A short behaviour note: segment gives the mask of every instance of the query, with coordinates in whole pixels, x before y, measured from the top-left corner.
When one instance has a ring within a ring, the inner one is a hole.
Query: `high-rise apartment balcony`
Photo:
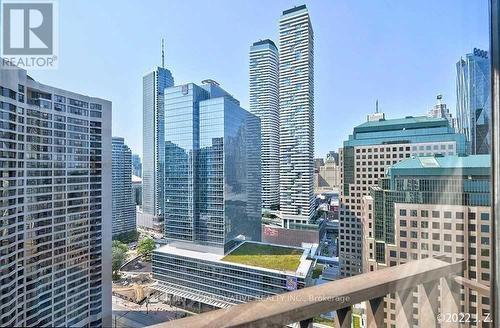
[[[465,261],[450,263],[443,258],[427,258],[392,267],[286,293],[262,300],[247,303],[153,326],[154,328],[185,327],[193,328],[202,327],[282,327],[295,323],[295,326],[306,327],[312,326],[313,318],[328,312],[336,311],[335,321],[336,327],[351,327],[352,309],[355,304],[365,302],[368,327],[384,327],[384,297],[391,295],[396,298],[396,327],[412,327],[417,319],[419,327],[459,327],[465,324],[460,322],[461,306],[461,289],[466,288],[477,291],[479,295],[489,296],[489,288],[461,277],[467,265]],[[418,315],[413,311],[414,307],[418,307]],[[485,322],[489,318],[483,318]]]

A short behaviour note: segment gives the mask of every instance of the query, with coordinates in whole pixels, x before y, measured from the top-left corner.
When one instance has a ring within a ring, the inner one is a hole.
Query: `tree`
[[[112,242],[112,246],[113,248],[116,247],[122,250],[126,253],[128,250],[128,246],[120,241],[118,240],[113,240]]]
[[[112,263],[113,279],[118,279],[119,277],[118,271],[125,261],[126,257],[126,248],[125,250],[119,245],[115,245],[114,241],[113,243],[112,250]]]
[[[117,240],[123,243],[128,244],[132,242],[136,242],[138,240],[139,236],[139,231],[138,233],[135,229],[134,231],[125,232],[117,235],[113,237],[113,240]]]
[[[147,260],[150,261],[151,259],[151,253],[155,248],[155,243],[153,239],[151,238],[144,238],[138,242],[137,251],[138,254],[142,256]]]

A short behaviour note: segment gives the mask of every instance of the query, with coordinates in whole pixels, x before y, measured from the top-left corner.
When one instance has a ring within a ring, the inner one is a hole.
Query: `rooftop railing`
[[[439,326],[439,313],[460,313],[460,291],[462,286],[474,289],[479,293],[489,296],[489,288],[461,277],[466,267],[465,261],[449,263],[440,258],[429,258],[411,262],[377,271],[371,272],[286,293],[258,301],[251,302],[186,318],[151,326],[155,328],[183,327],[187,328],[210,327],[282,327],[299,321],[301,327],[309,327],[313,317],[336,310],[336,327],[351,328],[352,306],[366,301],[367,327],[384,327],[384,297],[390,294],[395,294],[398,311],[396,317],[396,327],[412,327],[414,302],[413,293],[418,286],[419,327],[432,327]],[[449,323],[448,327],[458,327],[460,323]],[[442,327],[447,325],[443,322]]]

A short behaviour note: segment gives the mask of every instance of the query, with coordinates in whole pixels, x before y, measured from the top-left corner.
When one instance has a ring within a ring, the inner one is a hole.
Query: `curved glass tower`
[[[262,207],[266,209],[274,210],[279,207],[279,101],[279,78],[278,51],[276,46],[273,41],[266,39],[254,43],[250,48],[250,67],[249,71],[250,87],[250,111],[261,119],[262,133]]]

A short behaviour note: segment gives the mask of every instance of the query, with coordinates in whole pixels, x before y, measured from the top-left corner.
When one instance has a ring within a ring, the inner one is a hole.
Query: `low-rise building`
[[[282,246],[255,242],[243,242],[225,255],[220,248],[178,242],[172,242],[154,251],[153,256],[153,277],[157,282],[155,288],[165,293],[220,308],[224,308],[236,304],[243,303],[267,297],[306,287],[306,281],[312,269],[311,253],[314,247],[307,248]]]

